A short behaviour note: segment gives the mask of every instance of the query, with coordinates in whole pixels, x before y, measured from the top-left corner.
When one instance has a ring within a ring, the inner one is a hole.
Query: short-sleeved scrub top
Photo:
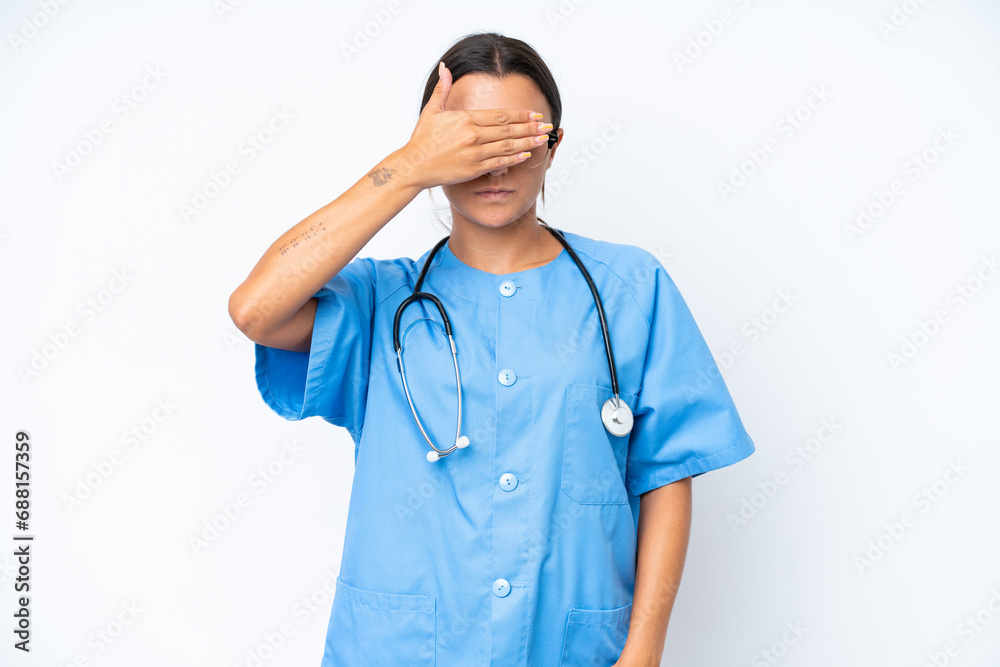
[[[322,666],[377,665],[436,667],[613,665],[625,645],[634,590],[639,496],[652,489],[740,461],[755,451],[707,345],[677,287],[660,262],[645,249],[562,232],[592,276],[604,303],[621,395],[635,415],[630,435],[611,436],[600,419],[600,408],[613,394],[598,313],[586,281],[566,249],[546,265],[514,273],[494,274],[465,265],[445,244],[434,257],[423,287],[441,300],[451,321],[463,386],[462,431],[471,443],[434,463],[427,460],[428,446],[412,416],[397,367],[392,332],[397,306],[411,294],[429,250],[419,260],[355,258],[320,290],[309,353],[256,346],[256,380],[265,403],[289,421],[315,416],[348,430],[355,444],[355,466],[343,553],[326,639]],[[457,405],[454,365],[437,309],[427,300],[408,306],[399,326],[411,396],[430,437],[440,449],[455,444]]]

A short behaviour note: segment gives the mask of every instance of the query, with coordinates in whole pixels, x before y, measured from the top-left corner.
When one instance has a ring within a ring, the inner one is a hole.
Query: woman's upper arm
[[[309,298],[303,306],[299,308],[289,321],[283,325],[265,333],[250,338],[256,343],[272,348],[300,352],[309,352],[317,307],[318,297],[314,296]]]
[[[266,403],[282,417],[293,420],[319,415],[330,423],[347,428],[356,439],[360,436],[365,413],[376,301],[376,262],[368,258],[357,258],[346,266],[300,308],[288,322],[264,335],[256,332],[255,337],[267,339],[255,344],[255,363],[257,384]]]

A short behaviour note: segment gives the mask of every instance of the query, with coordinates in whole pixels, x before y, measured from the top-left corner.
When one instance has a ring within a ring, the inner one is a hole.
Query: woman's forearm
[[[374,235],[423,190],[413,179],[412,160],[405,148],[388,155],[341,195],[283,233],[267,250],[229,300],[229,313],[237,327],[251,339],[260,340],[289,321],[312,296],[356,256]]]
[[[619,667],[655,667],[660,665],[669,619],[681,580],[690,534],[692,494],[692,477],[687,477],[641,495],[637,537],[637,552],[636,575],[629,630],[625,647],[617,663]]]

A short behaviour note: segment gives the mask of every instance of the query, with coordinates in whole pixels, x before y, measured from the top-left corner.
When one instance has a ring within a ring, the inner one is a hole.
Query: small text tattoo
[[[319,235],[320,230],[325,231],[326,229],[325,224],[321,222],[316,224],[315,224],[301,234],[294,237],[280,246],[279,250],[282,255],[286,254],[290,248],[298,247],[300,243],[307,241]]]
[[[373,183],[376,187],[381,186],[388,182],[391,178],[395,170],[389,168],[381,167],[368,174],[372,179]]]

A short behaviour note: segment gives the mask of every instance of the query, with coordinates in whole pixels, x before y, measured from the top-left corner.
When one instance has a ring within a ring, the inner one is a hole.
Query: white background
[[[0,571],[4,665],[244,665],[284,623],[293,631],[264,665],[318,665],[339,564],[353,470],[353,444],[347,432],[317,419],[285,422],[263,404],[254,382],[253,349],[226,313],[228,297],[278,235],[343,192],[411,136],[426,77],[451,42],[472,31],[493,30],[528,41],[550,65],[562,92],[564,145],[549,173],[542,216],[557,228],[643,247],[658,255],[680,288],[714,352],[757,450],[748,460],[696,479],[690,551],[665,646],[664,665],[765,665],[772,650],[781,665],[925,665],[936,652],[940,664],[979,667],[1000,665],[997,389],[1000,280],[985,262],[1000,253],[997,191],[1000,102],[1000,8],[989,1],[705,2],[402,2],[394,15],[383,2],[245,1],[225,12],[210,0],[158,3],[95,0],[65,4],[8,0],[0,11],[0,142],[2,326],[3,541]],[[13,651],[13,438],[19,428],[32,438],[32,653]],[[433,217],[446,198],[421,194],[361,252],[375,258],[418,257],[447,232]],[[201,551],[190,544],[242,492],[251,503]],[[181,212],[231,159],[241,170],[187,221]],[[293,441],[303,450],[261,493],[251,477]],[[267,126],[276,108],[294,116],[250,161],[240,145]],[[902,189],[869,225],[849,235],[861,206],[876,210],[895,179]],[[803,466],[788,457],[820,433],[825,441]],[[777,148],[760,167],[746,161],[771,137]],[[726,197],[718,189],[740,168],[751,174]],[[69,172],[57,168],[77,146],[86,154]],[[781,130],[786,115],[799,113],[794,133]],[[123,95],[134,101],[127,118],[117,112]],[[368,26],[367,45],[344,55]],[[792,305],[772,312],[782,290]],[[104,118],[112,130],[91,141]],[[133,448],[125,434],[145,430]],[[559,172],[571,182],[557,193]]]

